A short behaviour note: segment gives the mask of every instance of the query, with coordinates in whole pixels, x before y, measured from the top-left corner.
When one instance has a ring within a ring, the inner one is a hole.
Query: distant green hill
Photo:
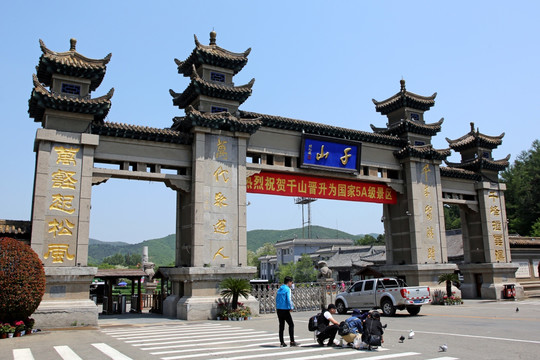
[[[149,260],[159,266],[166,266],[174,263],[175,257],[175,235],[171,234],[162,238],[148,240],[135,244],[131,244],[123,242],[105,242],[94,239],[90,239],[89,246],[89,255],[88,259],[89,263],[97,265],[101,263],[104,258],[119,253],[123,255],[128,254],[142,254],[142,250],[144,246],[148,246]],[[296,238],[302,238],[302,228],[282,230],[252,230],[247,232],[247,244],[248,250],[255,251],[265,243],[269,242],[273,244],[280,240]],[[319,226],[311,226],[312,238],[331,239],[350,239],[354,240],[362,237],[365,235],[353,235],[334,229],[327,228]],[[307,237],[307,228],[305,228],[305,237]],[[378,234],[369,234],[377,238]]]
[[[175,254],[175,235],[172,234],[165,237],[156,239],[146,240],[140,243],[135,244],[131,244],[123,242],[105,242],[93,239],[90,239],[89,246],[89,262],[93,264],[100,264],[105,257],[119,253],[123,255],[130,253],[131,254],[138,254],[142,255],[142,250],[144,246],[148,246],[149,250],[149,260],[159,266],[163,266],[168,265],[174,262]]]
[[[281,230],[252,230],[247,232],[247,246],[248,250],[255,251],[265,243],[269,242],[273,244],[280,240],[283,240],[295,238],[302,238],[308,236],[308,229],[304,227],[304,236],[302,236],[302,228],[295,228],[297,229]],[[364,236],[365,235],[352,235],[348,233],[334,229],[327,228],[319,226],[311,226],[311,238],[330,239],[350,239],[355,240]],[[375,238],[378,234],[374,234]]]

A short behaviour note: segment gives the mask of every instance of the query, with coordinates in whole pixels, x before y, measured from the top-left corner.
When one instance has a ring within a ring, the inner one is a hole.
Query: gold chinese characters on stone
[[[76,257],[75,256],[68,253],[69,245],[67,244],[49,244],[48,247],[48,251],[43,255],[44,259],[48,259],[50,257],[52,258],[52,262],[55,263],[63,263],[64,261],[64,257],[68,260],[72,260]]]

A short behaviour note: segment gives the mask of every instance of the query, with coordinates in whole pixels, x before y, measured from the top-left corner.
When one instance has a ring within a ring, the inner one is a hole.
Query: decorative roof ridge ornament
[[[226,54],[230,56],[237,57],[246,57],[250,54],[251,50],[251,47],[244,51],[245,52],[239,53],[230,51],[219,46],[215,43],[215,38],[213,45],[211,41],[210,45],[205,45],[201,44],[196,35],[194,33],[194,37],[196,48],[202,50],[213,51],[217,50]]]
[[[73,38],[70,41],[70,50],[66,52],[56,52],[47,48],[45,44],[42,39],[39,39],[40,47],[44,55],[55,58],[66,58],[64,57],[75,58],[94,65],[94,64],[105,66],[110,60],[112,56],[111,52],[102,59],[95,59],[89,58],[81,54],[76,51],[76,46],[77,40]]]

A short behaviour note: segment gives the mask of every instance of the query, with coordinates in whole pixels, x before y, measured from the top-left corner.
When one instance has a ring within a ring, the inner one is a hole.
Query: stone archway
[[[89,59],[76,52],[76,42],[72,40],[70,50],[62,53],[51,51],[43,44],[29,106],[30,117],[43,125],[36,135],[37,158],[32,217],[32,246],[44,261],[47,278],[47,293],[39,310],[45,320],[63,310],[91,325],[97,322],[96,308],[88,298],[88,285],[97,269],[87,267],[89,216],[92,186],[112,178],[132,178],[163,182],[177,192],[176,267],[162,270],[173,283],[173,295],[164,303],[164,314],[184,319],[206,319],[215,316],[219,282],[226,277],[252,278],[256,270],[246,266],[246,195],[247,191],[290,192],[294,196],[328,196],[332,199],[382,202],[388,257],[383,272],[407,277],[409,284],[433,284],[438,274],[454,270],[457,265],[448,263],[444,225],[443,204],[450,199],[477,210],[466,216],[468,244],[482,244],[482,257],[469,245],[470,262],[459,265],[467,279],[480,272],[483,278],[482,297],[499,298],[503,280],[515,282],[515,267],[510,261],[504,204],[504,187],[498,183],[497,173],[508,165],[508,158],[494,161],[490,152],[502,142],[502,137],[488,136],[473,130],[458,140],[448,140],[451,149],[462,153],[462,162],[440,166],[452,150],[432,148],[431,139],[441,131],[443,120],[426,124],[424,115],[435,103],[436,94],[423,97],[406,90],[405,81],[401,79],[399,92],[384,101],[374,101],[375,110],[385,116],[386,128],[373,127],[371,132],[239,110],[251,94],[254,80],[242,86],[234,85],[233,78],[247,63],[250,50],[236,53],[220,48],[212,31],[209,45],[202,45],[195,36],[195,50],[183,61],[175,60],[179,73],[190,80],[184,92],[170,91],[174,105],[185,111],[185,115],[174,118],[170,128],[160,129],[104,121],[111,105],[112,89],[104,96],[94,98],[90,95],[101,83],[111,56],[100,59]],[[63,322],[54,318],[54,326],[65,326]],[[101,168],[100,162],[116,167]]]

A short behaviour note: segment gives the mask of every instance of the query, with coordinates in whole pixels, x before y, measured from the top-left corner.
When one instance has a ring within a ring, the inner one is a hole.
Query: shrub
[[[10,238],[0,238],[0,321],[8,322],[27,318],[36,310],[40,303],[45,291],[45,275],[42,263],[37,254],[27,245],[17,240]]]
[[[251,286],[249,280],[244,279],[230,278],[225,278],[220,284],[220,288],[222,289],[221,294],[226,301],[232,299],[231,302],[232,310],[236,310],[238,307],[238,300],[239,296],[243,296],[247,299],[251,291]]]

